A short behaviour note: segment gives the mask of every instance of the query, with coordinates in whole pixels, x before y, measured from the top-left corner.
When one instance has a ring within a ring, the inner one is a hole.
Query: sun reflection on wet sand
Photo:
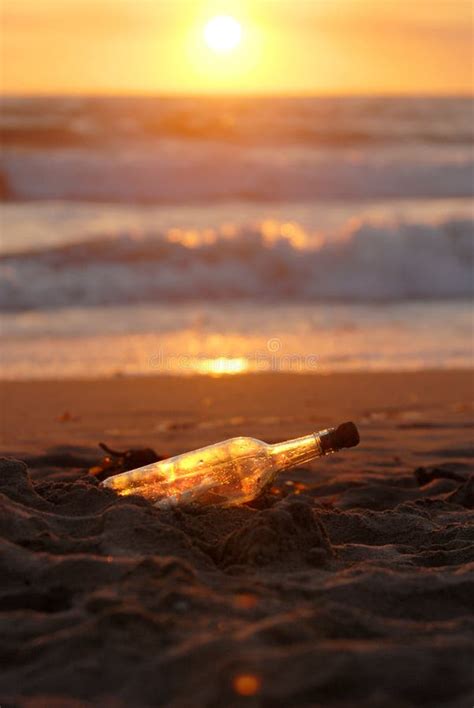
[[[247,372],[250,368],[249,361],[244,357],[229,358],[227,357],[219,357],[215,358],[198,358],[189,360],[189,369],[190,373],[209,374],[215,376],[237,374]]]

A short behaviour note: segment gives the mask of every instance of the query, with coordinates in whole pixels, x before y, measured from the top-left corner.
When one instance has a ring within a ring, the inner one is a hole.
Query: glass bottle
[[[319,457],[344,448],[356,446],[359,442],[359,435],[355,423],[349,422],[340,426],[276,444],[269,444],[250,437],[236,437],[107,478],[101,485],[121,495],[140,495],[154,502],[156,506],[164,508],[180,504],[214,504],[224,506],[238,505],[255,499],[275,478],[279,473],[292,467],[307,463]]]

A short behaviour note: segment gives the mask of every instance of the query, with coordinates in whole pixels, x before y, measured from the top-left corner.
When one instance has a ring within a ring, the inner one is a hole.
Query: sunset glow
[[[385,3],[378,0],[333,0],[329,2],[299,2],[280,0],[178,0],[172,2],[141,0],[42,0],[2,0],[2,91],[12,93],[212,93],[333,94],[468,93],[472,92],[471,3],[467,0],[422,0],[418,3]]]

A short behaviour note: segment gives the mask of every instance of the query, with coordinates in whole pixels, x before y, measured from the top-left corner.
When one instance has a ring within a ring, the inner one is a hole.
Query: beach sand
[[[2,461],[0,473],[2,549],[0,575],[0,705],[50,708],[87,706],[134,707],[331,706],[463,708],[473,705],[474,599],[473,376],[464,370],[397,374],[262,375],[181,378],[165,377],[79,381],[2,383],[1,454],[24,462]],[[96,444],[101,441],[119,449],[151,447],[164,457],[237,435],[248,435],[273,442],[307,433],[352,419],[360,428],[361,446],[283,474],[269,493],[251,505],[232,509],[207,508],[163,511],[136,497],[120,498],[101,488],[87,470],[103,456]]]

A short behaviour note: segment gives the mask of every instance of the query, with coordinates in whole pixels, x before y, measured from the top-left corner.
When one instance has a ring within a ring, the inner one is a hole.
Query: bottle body
[[[298,464],[302,464],[335,450],[329,438],[329,430],[321,433],[308,435],[298,439],[272,445],[250,437],[236,437],[108,478],[101,484],[121,495],[141,495],[163,508],[179,504],[214,504],[224,506],[238,505],[252,500],[258,496],[264,488],[272,482],[278,473]]]
[[[193,503],[227,505],[243,503],[256,497],[256,489],[263,488],[271,482],[277,471],[268,446],[264,443],[253,438],[237,437],[183,454],[107,479],[103,484],[123,495],[139,494],[164,507],[180,503]]]

